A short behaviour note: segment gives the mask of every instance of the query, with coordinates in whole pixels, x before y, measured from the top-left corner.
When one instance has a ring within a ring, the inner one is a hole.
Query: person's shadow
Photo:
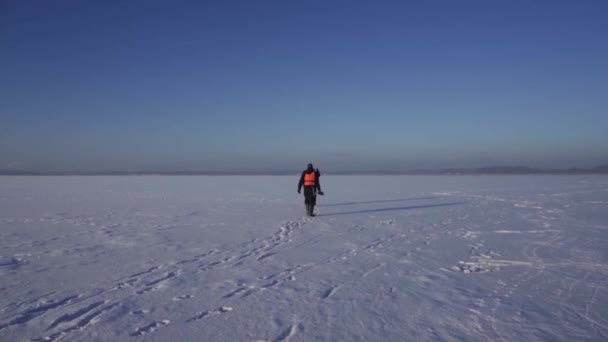
[[[318,205],[318,207],[344,206],[348,205],[367,204],[381,203],[394,202],[402,202],[406,201],[423,200],[436,199],[440,197],[434,196],[432,197],[420,197],[416,198],[394,199],[384,200],[362,201],[351,202],[337,203],[333,203]]]
[[[385,208],[369,209],[355,210],[342,212],[319,214],[316,216],[335,216],[339,215],[360,214],[382,212],[389,211],[408,210],[428,208],[460,205],[467,202],[462,201],[460,202],[455,202],[432,204],[417,205],[394,207]],[[420,198],[399,199],[387,200],[368,201],[362,202],[358,202],[338,203],[332,204],[318,205],[321,207],[342,206],[345,205],[368,204],[394,202],[410,201],[414,200],[435,199],[439,197],[422,197]]]

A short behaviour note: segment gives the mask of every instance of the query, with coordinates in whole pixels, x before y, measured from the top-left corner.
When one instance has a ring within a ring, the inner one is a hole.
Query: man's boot
[[[315,216],[314,211],[314,205],[310,205],[310,215],[308,216]]]
[[[306,204],[306,216],[311,216],[311,214],[310,205],[308,204]]]

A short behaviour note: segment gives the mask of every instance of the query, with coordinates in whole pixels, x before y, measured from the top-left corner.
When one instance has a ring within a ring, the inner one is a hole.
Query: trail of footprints
[[[212,250],[171,264],[154,266],[126,277],[117,279],[108,287],[80,294],[61,297],[57,294],[51,293],[40,298],[11,305],[0,312],[13,312],[5,322],[0,322],[0,331],[14,325],[23,324],[46,314],[59,316],[48,325],[47,331],[58,330],[51,334],[33,341],[55,341],[73,333],[83,330],[95,324],[107,315],[124,305],[124,301],[134,296],[146,295],[151,292],[161,290],[183,274],[203,272],[215,269],[222,269],[242,266],[247,262],[263,263],[275,257],[277,248],[291,241],[290,237],[296,229],[309,222],[310,218],[282,224],[277,232],[263,239],[254,239],[241,245],[246,250],[239,254],[229,255],[229,250]],[[237,283],[235,287],[220,297],[219,300],[230,300],[234,297],[242,298],[275,288],[288,281],[295,281],[298,274],[321,266],[344,261],[361,253],[373,253],[377,249],[384,247],[389,242],[406,236],[402,234],[393,234],[341,253],[321,262],[296,265],[275,273],[261,275],[251,284]],[[141,336],[151,334],[169,324],[170,320],[165,319],[146,323],[133,329],[130,336]],[[232,307],[224,305],[212,310],[198,312],[185,322],[191,323],[209,318],[216,315],[226,314],[232,311]],[[300,324],[292,326],[279,335],[274,341],[283,341],[304,328]],[[329,287],[318,295],[320,300],[331,298],[342,287],[348,282]],[[360,280],[383,266],[382,263],[362,273]],[[172,298],[173,301],[192,299],[194,295],[183,295]],[[130,313],[146,316],[147,311],[138,310]],[[115,314],[125,314],[123,309]]]
[[[307,264],[299,264],[279,272],[267,275],[263,275],[258,277],[259,284],[245,284],[239,283],[235,289],[225,294],[222,298],[227,299],[237,296],[241,298],[247,297],[253,294],[274,288],[288,281],[292,281],[296,280],[296,275],[313,269],[321,266],[344,261],[362,252],[368,252],[372,253],[375,249],[383,247],[386,243],[395,239],[404,237],[404,235],[398,234],[394,234],[383,238],[378,239],[359,248],[352,249],[320,262]],[[352,281],[349,281],[335,286],[331,286],[319,295],[319,299],[325,299],[330,297],[339,289]],[[374,267],[364,272],[359,279],[365,278],[371,273],[384,266],[383,264]]]
[[[35,342],[42,341],[55,341],[66,336],[72,332],[81,331],[92,325],[96,324],[101,318],[103,314],[114,309],[120,304],[116,303],[103,307],[89,314],[84,315],[73,318],[77,321],[75,323],[56,333],[42,338],[34,339]]]
[[[59,316],[52,321],[46,330],[59,330],[52,334],[32,340],[35,341],[56,341],[75,332],[83,330],[97,323],[106,314],[122,306],[124,301],[130,297],[142,295],[161,289],[184,273],[188,267],[190,272],[202,272],[221,267],[237,267],[243,265],[249,259],[259,262],[265,262],[277,254],[271,251],[290,241],[290,237],[294,230],[307,223],[310,219],[304,219],[283,224],[276,233],[262,240],[255,239],[244,244],[240,247],[247,247],[246,251],[234,256],[225,256],[229,251],[212,250],[185,260],[181,260],[173,264],[155,266],[129,276],[115,280],[115,284],[103,289],[62,297],[55,293],[51,293],[32,299],[12,304],[4,308],[0,312],[10,314],[0,322],[0,331],[15,325],[23,324],[47,314]],[[159,320],[134,329],[130,336],[148,335],[169,324],[170,320]],[[232,308],[228,306],[223,306],[214,310],[197,313],[195,317],[188,319],[187,322],[192,322],[216,315],[230,312]],[[249,294],[280,284],[284,280],[274,280],[253,290]],[[172,300],[185,300],[194,297],[191,295],[181,295]],[[108,294],[113,294],[116,299],[110,300],[106,299],[98,300]],[[12,260],[3,264],[10,266],[16,264]],[[146,314],[142,310],[131,313]]]

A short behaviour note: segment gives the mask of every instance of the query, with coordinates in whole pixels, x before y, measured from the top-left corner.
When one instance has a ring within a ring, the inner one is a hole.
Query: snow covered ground
[[[306,219],[302,197],[296,193],[297,177],[171,177],[165,176],[97,177],[0,177],[0,341],[94,341],[360,341],[454,340],[475,341],[599,341],[608,339],[608,178],[604,176],[322,176],[321,181],[326,196],[319,198],[318,217]]]

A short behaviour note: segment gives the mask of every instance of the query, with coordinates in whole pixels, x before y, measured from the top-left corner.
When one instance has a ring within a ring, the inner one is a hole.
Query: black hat
[[[311,163],[310,162],[307,166],[307,168],[313,168],[313,164]]]

